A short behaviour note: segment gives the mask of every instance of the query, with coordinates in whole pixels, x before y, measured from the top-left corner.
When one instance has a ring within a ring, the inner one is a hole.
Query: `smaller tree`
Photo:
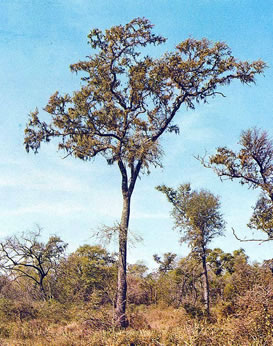
[[[234,270],[234,256],[230,253],[225,253],[222,249],[218,248],[209,251],[207,258],[207,261],[211,269],[212,269],[216,276],[221,276],[227,273],[231,274]],[[238,250],[236,251],[245,251],[242,249]]]
[[[222,235],[225,223],[220,212],[220,205],[219,198],[215,196],[211,193],[205,190],[198,191],[192,190],[190,184],[179,185],[177,190],[164,186],[166,185],[157,186],[157,190],[158,190],[165,194],[169,202],[172,204],[173,208],[171,214],[173,216],[175,223],[174,227],[179,229],[182,233],[181,242],[187,241],[192,251],[201,261],[203,269],[203,280],[204,298],[207,314],[210,315],[210,304],[209,285],[207,265],[207,261],[208,245],[212,239],[216,236]]]
[[[142,261],[137,261],[137,262],[133,264],[129,264],[127,269],[128,273],[128,299],[129,303],[137,305],[144,304],[148,305],[149,303],[149,286],[146,282],[146,280],[148,268]]]
[[[162,260],[161,257],[156,254],[153,255],[153,257],[156,263],[159,264],[159,269],[158,267],[159,272],[167,273],[169,271],[173,269],[174,269],[175,261],[175,260],[177,256],[176,254],[169,252],[168,253],[164,253],[163,258]]]
[[[198,298],[202,293],[200,294],[201,281],[202,273],[202,269],[200,265],[200,262],[192,252],[187,257],[181,258],[174,272],[175,276],[175,281],[178,287],[179,292],[178,297],[178,307],[183,301],[183,305],[186,311],[192,315],[199,314],[198,303]]]
[[[41,234],[41,230],[39,227],[36,231],[25,234],[23,233],[20,238],[16,236],[9,237],[4,241],[0,243],[0,268],[7,273],[13,275],[17,279],[24,277],[28,278],[35,282],[38,286],[42,295],[43,299],[47,299],[50,295],[45,286],[45,279],[50,273],[55,271],[60,261],[64,254],[67,244],[62,241],[58,236],[51,236],[47,242],[48,243],[39,242],[39,238]]]
[[[116,279],[116,259],[111,255],[102,247],[98,245],[93,246],[85,244],[79,247],[75,252],[71,253],[68,257],[62,264],[60,270],[60,276],[58,281],[59,297],[62,300],[78,300],[89,301],[92,297],[93,294],[98,296],[104,300],[111,300],[110,296],[113,290],[109,288],[113,285],[112,284],[114,279]]]
[[[242,185],[246,184],[249,188],[261,190],[261,194],[255,206],[253,207],[254,211],[252,216],[248,225],[249,228],[263,231],[267,236],[267,240],[273,240],[273,140],[269,138],[268,132],[253,128],[242,132],[239,142],[241,148],[237,153],[226,147],[218,147],[215,155],[210,156],[207,163],[203,157],[201,160],[202,164],[206,167],[212,168],[217,175],[222,179],[228,179],[232,180],[237,179]],[[265,241],[263,239],[257,241]]]

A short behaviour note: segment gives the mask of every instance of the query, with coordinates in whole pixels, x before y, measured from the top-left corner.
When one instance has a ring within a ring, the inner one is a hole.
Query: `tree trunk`
[[[43,300],[46,301],[48,297],[44,288],[44,284],[43,284],[45,276],[41,276],[40,279],[39,283],[40,289],[40,291],[42,295]]]
[[[206,255],[203,254],[202,257],[203,275],[203,293],[206,309],[208,317],[210,314],[210,297],[209,286],[208,275],[206,259]]]
[[[126,276],[127,252],[127,239],[129,222],[130,210],[130,202],[131,196],[127,193],[123,193],[123,207],[122,211],[120,227],[119,232],[119,248],[118,271],[118,281],[117,294],[116,309],[115,313],[116,317],[116,324],[118,327],[125,328],[127,327],[126,310],[127,283]]]

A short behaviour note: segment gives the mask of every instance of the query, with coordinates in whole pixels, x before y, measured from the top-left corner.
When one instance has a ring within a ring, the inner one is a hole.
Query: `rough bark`
[[[126,328],[128,324],[126,316],[127,283],[127,277],[126,273],[127,265],[127,245],[128,231],[130,215],[130,206],[132,193],[133,193],[137,177],[138,177],[142,164],[140,159],[137,164],[131,166],[131,175],[128,180],[127,170],[122,160],[119,160],[118,163],[122,179],[121,184],[121,188],[123,199],[123,206],[122,210],[120,226],[119,231],[119,248],[118,271],[118,275],[117,296],[116,301],[115,320],[116,326],[122,328]]]
[[[203,295],[205,303],[207,315],[210,315],[210,299],[209,284],[207,266],[206,259],[206,255],[202,255],[203,276]]]
[[[123,205],[119,235],[119,249],[118,272],[118,284],[117,291],[116,314],[116,323],[118,327],[124,328],[127,326],[126,311],[127,282],[126,277],[127,252],[127,241],[129,221],[130,211],[130,197],[128,196],[123,198]]]
[[[128,232],[130,213],[130,206],[131,196],[133,189],[130,192],[130,186],[128,186],[128,180],[127,171],[121,159],[120,161],[119,159],[118,164],[121,174],[122,179],[121,184],[121,188],[123,199],[123,205],[122,209],[121,220],[119,230],[119,248],[118,271],[117,296],[116,300],[115,321],[117,327],[123,328],[127,328],[126,308],[127,290],[127,280],[126,276],[127,262],[127,244]]]

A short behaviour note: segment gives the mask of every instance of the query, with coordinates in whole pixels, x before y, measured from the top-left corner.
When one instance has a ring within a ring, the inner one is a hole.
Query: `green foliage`
[[[208,250],[208,252],[207,261],[210,267],[214,272],[217,276],[223,275],[227,273],[232,274],[235,270],[234,266],[239,260],[247,262],[247,257],[244,250],[242,248],[238,250],[234,250],[232,254],[223,252],[220,248],[216,248],[212,250]]]
[[[267,194],[262,194],[256,203],[256,204],[253,209],[254,209],[253,215],[251,216],[250,221],[247,226],[251,229],[254,229],[261,230],[268,235],[268,240],[273,239],[273,197],[269,199],[266,195]],[[272,167],[273,169],[273,164]]]
[[[175,254],[170,252],[163,254],[163,259],[161,260],[160,256],[156,255],[158,254],[153,255],[155,262],[159,264],[159,271],[165,273],[173,269],[174,268],[174,264],[175,258],[178,256]]]
[[[266,131],[262,131],[256,128],[252,128],[242,132],[239,143],[242,148],[237,152],[233,151],[225,147],[219,147],[216,154],[211,156],[207,164],[204,160],[201,160],[204,165],[213,169],[220,178],[226,178],[231,180],[236,179],[243,185],[246,184],[251,188],[261,190],[261,195],[254,208],[254,212],[247,227],[263,231],[268,236],[267,240],[273,239],[273,183],[273,142]]]
[[[216,236],[222,235],[225,223],[219,210],[220,206],[219,198],[214,196],[213,194],[205,190],[197,191],[191,189],[190,184],[179,185],[177,190],[167,187],[164,185],[156,187],[158,188],[156,189],[165,194],[168,200],[173,206],[171,214],[173,216],[175,224],[175,228],[178,228],[182,233],[181,242],[185,241],[188,242],[192,250],[197,253],[202,253],[212,239]]]
[[[140,261],[136,262],[138,263],[133,264],[129,264],[128,267],[128,272],[133,275],[138,277],[143,278],[148,270],[148,268],[145,264]]]
[[[272,345],[273,301],[273,288],[272,273],[266,262],[262,265],[253,265],[248,263],[244,250],[240,249],[231,253],[232,271],[225,269],[218,276],[213,268],[209,272],[211,283],[215,280],[220,280],[224,286],[216,292],[218,299],[214,299],[210,318],[207,318],[201,303],[202,285],[200,278],[202,270],[195,256],[188,256],[177,261],[171,271],[146,274],[146,268],[141,262],[129,266],[128,275],[128,284],[135,288],[141,296],[150,286],[154,289],[158,298],[157,304],[151,305],[149,301],[143,300],[142,305],[135,306],[135,300],[129,305],[128,314],[129,327],[125,332],[115,329],[112,306],[101,300],[97,306],[91,299],[85,301],[80,296],[74,303],[71,299],[65,302],[53,300],[45,301],[31,299],[5,298],[5,285],[15,285],[20,290],[16,282],[2,281],[0,296],[0,336],[2,345],[97,345],[99,340],[100,345],[151,345],[155,344],[172,345],[204,345],[208,344],[217,345]],[[107,251],[97,246],[90,246],[84,245],[74,252],[89,257],[92,262],[103,264],[108,261],[109,255]],[[213,258],[225,257],[225,253],[220,249],[210,250],[211,260],[208,265],[213,265]],[[60,285],[65,285],[65,280],[59,276]],[[101,272],[97,271],[93,273],[100,278]],[[135,281],[142,285],[134,286]],[[195,302],[195,289],[197,293],[197,299]]]
[[[164,185],[155,187],[156,189],[165,194],[168,200],[172,205],[172,210],[171,214],[174,218],[175,226],[182,233],[181,242],[188,242],[191,249],[192,254],[198,258],[203,268],[203,295],[208,316],[210,313],[210,295],[208,271],[207,265],[208,245],[215,236],[222,235],[225,225],[223,218],[220,212],[220,205],[219,198],[214,196],[213,194],[205,190],[198,191],[192,190],[190,184],[179,185],[177,190],[167,187]]]
[[[83,299],[84,300],[88,300],[93,299],[94,303],[97,298],[100,301],[107,298],[109,300],[111,298],[111,290],[114,290],[113,285],[113,281],[116,277],[116,273],[117,269],[115,263],[115,259],[104,249],[100,246],[83,245],[77,249],[74,253],[70,254],[68,258],[61,264],[57,290],[58,290],[59,299],[67,301]]]
[[[152,24],[146,19],[137,18],[123,26],[115,26],[103,33],[100,29],[93,29],[88,36],[90,45],[96,52],[86,60],[71,65],[71,71],[84,73],[82,88],[71,95],[60,96],[58,92],[52,95],[44,110],[51,115],[52,120],[50,124],[40,121],[37,110],[30,114],[30,120],[26,129],[25,144],[27,150],[31,149],[37,152],[41,143],[49,141],[54,137],[60,138],[59,149],[64,150],[70,155],[83,159],[89,159],[99,154],[103,155],[109,164],[121,160],[132,166],[138,161],[148,169],[149,163],[158,164],[161,152],[157,140],[165,130],[178,132],[178,127],[171,123],[177,110],[184,104],[191,108],[199,101],[206,102],[207,98],[217,95],[216,87],[228,84],[234,79],[249,84],[254,82],[255,75],[263,72],[265,64],[259,60],[252,63],[237,61],[231,54],[229,47],[224,43],[218,42],[213,44],[206,39],[200,40],[189,39],[177,45],[175,52],[167,53],[161,58],[155,59],[142,54],[142,47],[163,44],[167,39],[152,33]]]

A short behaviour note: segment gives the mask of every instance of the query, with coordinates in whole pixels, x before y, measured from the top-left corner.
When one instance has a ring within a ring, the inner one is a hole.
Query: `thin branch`
[[[243,242],[259,242],[261,243],[257,245],[260,245],[265,242],[270,241],[272,241],[273,239],[273,238],[270,238],[270,237],[267,239],[242,239],[237,236],[233,227],[232,230],[233,234],[238,241]]]

